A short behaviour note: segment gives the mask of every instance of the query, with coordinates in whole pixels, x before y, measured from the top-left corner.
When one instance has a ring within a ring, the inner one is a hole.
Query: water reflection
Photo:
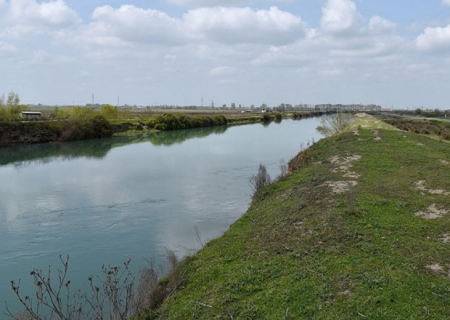
[[[0,296],[13,305],[14,300],[9,288],[10,279],[24,279],[33,267],[46,269],[48,265],[57,266],[59,254],[69,254],[71,258],[71,279],[73,283],[84,284],[88,275],[99,271],[102,264],[119,265],[131,257],[136,269],[146,266],[146,258],[163,259],[167,247],[181,256],[199,247],[193,226],[197,226],[204,241],[218,236],[245,212],[251,198],[251,190],[248,182],[260,163],[266,164],[271,177],[279,175],[279,159],[291,159],[299,150],[301,144],[320,137],[315,130],[321,119],[309,119],[300,121],[284,121],[280,124],[240,126],[181,131],[58,144],[38,145],[14,148],[0,149],[0,253]],[[0,315],[5,312],[0,304]]]
[[[182,143],[188,140],[193,139],[203,138],[213,134],[223,134],[227,129],[226,125],[219,127],[213,127],[165,132],[149,133],[143,133],[126,136],[110,138],[59,143],[38,144],[4,148],[0,148],[0,167],[11,164],[18,168],[38,164],[45,164],[57,160],[71,160],[76,158],[97,159],[103,159],[112,149],[127,145],[145,142],[149,142],[155,146],[169,146]]]

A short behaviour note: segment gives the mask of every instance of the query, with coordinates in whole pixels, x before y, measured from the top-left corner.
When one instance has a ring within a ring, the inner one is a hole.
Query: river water
[[[69,276],[73,283],[86,283],[89,274],[100,274],[102,265],[119,265],[131,258],[133,270],[137,270],[145,266],[149,258],[161,260],[167,247],[181,257],[201,247],[194,228],[198,229],[202,241],[218,237],[248,209],[252,192],[249,182],[250,177],[255,174],[260,163],[265,164],[273,178],[279,174],[279,159],[290,160],[307,142],[321,138],[315,129],[320,123],[319,117],[300,121],[284,120],[280,123],[246,125],[227,128],[223,127],[169,132],[66,143],[44,144],[0,149],[0,318],[4,317],[6,300],[11,309],[18,310],[18,305],[10,286],[10,281],[21,279],[25,293],[31,286],[30,272],[33,268],[46,269],[50,266],[55,270],[60,267],[59,254],[70,254]]]

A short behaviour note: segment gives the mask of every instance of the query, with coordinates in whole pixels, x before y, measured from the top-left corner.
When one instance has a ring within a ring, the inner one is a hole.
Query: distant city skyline
[[[147,106],[154,105],[209,105],[213,100],[216,107],[233,103],[259,106],[265,103],[274,107],[280,103],[299,104],[373,104],[400,109],[428,108],[450,109],[450,0],[231,0],[227,1],[211,0],[114,0],[110,1],[100,0],[0,0],[0,94],[16,91],[24,104],[65,105],[86,105],[94,101],[99,103]]]

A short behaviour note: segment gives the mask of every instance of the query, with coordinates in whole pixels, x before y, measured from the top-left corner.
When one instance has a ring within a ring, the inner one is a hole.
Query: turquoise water
[[[260,163],[265,164],[274,179],[279,173],[279,159],[290,160],[308,141],[321,139],[315,130],[321,119],[315,118],[298,121],[286,120],[268,125],[257,124],[225,128],[211,128],[57,144],[44,144],[0,149],[0,314],[5,313],[4,300],[16,311],[17,306],[9,281],[22,279],[23,290],[28,290],[32,280],[28,273],[34,268],[47,269],[50,264],[55,269],[60,267],[59,254],[70,254],[69,276],[73,283],[86,285],[89,274],[100,274],[102,264],[119,265],[131,258],[133,270],[137,270],[145,266],[148,258],[162,259],[167,248],[175,251],[178,256],[183,256],[200,248],[195,231],[196,226],[203,241],[220,236],[237,219],[246,211],[251,200],[250,177],[255,174]]]

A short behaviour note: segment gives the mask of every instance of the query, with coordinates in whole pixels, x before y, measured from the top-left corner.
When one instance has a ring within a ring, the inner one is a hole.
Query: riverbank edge
[[[159,308],[136,319],[229,318],[253,318],[257,319],[288,318],[354,319],[363,317],[392,319],[409,317],[413,314],[419,318],[448,316],[448,302],[450,298],[447,259],[450,255],[450,249],[445,236],[450,230],[450,219],[446,214],[450,208],[449,144],[413,133],[400,131],[374,118],[362,118],[355,121],[349,129],[333,137],[321,140],[310,148],[302,151],[293,160],[300,169],[270,185],[254,198],[247,212],[221,237],[208,242],[204,248],[194,255],[186,258],[177,271],[184,277],[175,293]],[[434,208],[443,214],[436,219],[426,219],[427,212]]]
[[[151,124],[151,119],[115,120],[107,120],[103,118],[101,123],[93,123],[90,129],[91,122],[87,121],[80,123],[76,121],[58,120],[47,121],[9,122],[0,122],[0,147],[7,147],[19,145],[84,140],[98,138],[105,138],[113,136],[121,136],[143,132],[150,132],[171,131],[179,129],[193,129],[218,126],[230,126],[243,125],[264,122],[281,121],[283,117],[280,113],[276,113],[236,118],[228,117],[219,113],[213,116],[181,114],[179,113],[166,113],[155,117],[162,117],[165,115],[175,118],[183,117],[187,119],[194,118],[200,118],[206,121],[197,125],[174,129],[169,125],[167,129],[162,130],[163,125],[155,128],[155,123]],[[300,112],[296,113],[285,114],[283,118],[299,119],[297,120],[320,116],[324,114],[323,112]]]

